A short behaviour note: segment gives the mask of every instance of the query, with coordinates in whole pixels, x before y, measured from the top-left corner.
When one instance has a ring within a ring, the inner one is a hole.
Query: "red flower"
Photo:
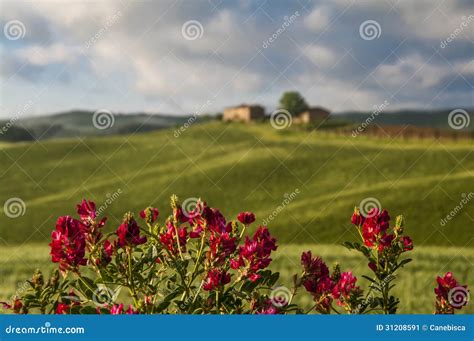
[[[270,299],[266,299],[260,306],[255,309],[255,314],[267,314],[271,315],[278,314],[280,313],[278,308],[274,305],[272,300]]]
[[[160,234],[160,241],[165,248],[173,254],[175,255],[179,253],[178,245],[176,241],[176,230],[174,226],[170,223],[168,223],[167,232]],[[186,227],[180,227],[182,228],[177,228],[178,232],[179,245],[181,246],[181,252],[186,252],[186,246],[188,233]]]
[[[18,314],[20,314],[23,307],[23,304],[19,298],[15,298],[12,305],[6,302],[0,302],[3,306],[4,309],[9,309],[13,310],[13,313]]]
[[[117,228],[116,233],[118,237],[117,243],[118,247],[132,246],[144,244],[147,240],[146,236],[140,236],[140,229],[134,218],[130,215],[126,215],[122,224]]]
[[[52,233],[52,240],[50,244],[51,248],[52,262],[59,262],[60,271],[66,271],[70,269],[75,269],[80,265],[86,265],[85,252],[85,239],[82,231],[81,222],[69,216],[64,216],[57,219],[56,228]]]
[[[369,211],[368,216],[364,218],[364,222],[362,226],[362,237],[363,235],[365,245],[369,247],[373,247],[377,243],[380,238],[384,237],[389,226],[390,217],[387,211],[383,210],[381,214],[377,208],[374,208]]]
[[[118,305],[114,305],[108,310],[110,310],[110,314],[114,315],[125,314],[137,314],[139,313],[135,310],[134,310],[132,305],[129,305],[128,309],[124,311],[124,307],[122,303]]]
[[[378,248],[379,252],[383,252],[385,250],[390,248],[393,240],[395,239],[395,235],[391,234],[388,234],[380,238]]]
[[[344,301],[348,300],[353,292],[357,292],[360,291],[359,287],[355,285],[358,279],[352,275],[352,272],[343,272],[340,277],[338,281],[335,285],[332,290],[332,296],[336,299],[338,299],[338,305],[344,305]]]
[[[313,296],[313,300],[317,303],[316,309],[327,312],[329,310],[332,299],[330,295],[334,285],[333,281],[329,276],[329,270],[327,266],[320,257],[313,258],[311,251],[303,252],[301,258],[301,263],[303,266],[304,271],[302,279],[303,287]]]
[[[225,218],[219,210],[205,206],[203,209],[203,216],[205,220],[207,227],[211,233],[218,233],[231,232],[231,223],[227,224]]]
[[[438,287],[434,289],[436,296],[436,314],[453,314],[455,309],[460,309],[468,303],[469,291],[466,285],[460,285],[451,272],[447,272],[443,277],[437,277],[436,279]]]
[[[311,251],[303,252],[301,258],[301,263],[303,266],[304,272],[318,278],[325,277],[329,276],[329,272],[328,268],[324,262],[320,257],[313,258]]]
[[[357,208],[355,208],[351,220],[352,224],[357,225],[355,226],[360,226],[364,223],[365,219],[360,213],[360,210]]]
[[[236,248],[236,237],[230,237],[229,233],[226,232],[221,234],[211,234],[209,241],[210,246],[209,255],[209,259],[213,260],[217,263],[221,263],[223,261],[229,256],[235,252]]]
[[[243,267],[245,267],[243,275],[247,277],[252,281],[256,281],[261,276],[256,272],[267,267],[270,263],[272,259],[270,257],[271,252],[277,249],[276,239],[271,237],[267,227],[260,226],[255,233],[252,240],[247,237],[246,236],[244,245],[239,247],[239,255],[238,259],[231,260],[231,268],[236,269]]]
[[[81,203],[77,205],[77,212],[80,216],[81,220],[84,222],[86,222],[90,220],[95,221],[96,217],[96,206],[94,202],[83,199]]]
[[[250,212],[241,212],[240,214],[239,212],[237,219],[243,224],[248,225],[254,222],[255,221],[255,217],[254,213]]]
[[[59,303],[56,308],[55,313],[58,314],[68,314],[70,309],[70,306],[67,304],[63,303]]]
[[[223,270],[215,269],[211,269],[208,273],[204,281],[203,288],[203,289],[207,291],[211,291],[230,282],[230,274],[227,273]]]
[[[400,239],[400,240],[402,243],[403,249],[404,251],[408,251],[413,249],[413,243],[410,237],[408,236],[402,236]]]
[[[146,220],[148,223],[153,224],[156,220],[159,215],[159,212],[157,208],[147,207],[149,208],[147,208],[143,210],[139,213],[141,218]]]
[[[109,240],[105,240],[102,247],[100,258],[96,260],[96,264],[99,265],[105,265],[109,263],[110,263],[112,254],[113,254],[114,250],[114,246]]]

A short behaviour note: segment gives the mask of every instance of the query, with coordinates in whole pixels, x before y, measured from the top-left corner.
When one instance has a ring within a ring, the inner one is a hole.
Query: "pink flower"
[[[343,306],[344,302],[348,300],[353,292],[357,292],[360,291],[359,287],[355,285],[358,279],[352,275],[352,272],[343,272],[340,277],[338,281],[335,285],[332,290],[332,296],[336,299],[338,299],[338,305]]]
[[[50,244],[52,261],[58,263],[61,271],[66,271],[70,269],[74,270],[80,265],[86,265],[85,252],[85,239],[82,230],[82,226],[81,222],[69,216],[64,216],[57,219],[56,228],[52,233],[52,240]]]
[[[246,236],[244,245],[239,247],[239,255],[238,259],[231,260],[231,268],[236,269],[244,267],[243,275],[247,277],[252,281],[256,281],[260,276],[257,272],[262,269],[266,268],[270,263],[272,259],[270,257],[271,252],[277,249],[276,239],[271,237],[267,227],[260,226],[255,233],[252,240]]]
[[[111,315],[130,314],[137,314],[139,313],[135,310],[134,310],[132,305],[129,305],[128,309],[124,311],[124,306],[122,303],[118,305],[114,305],[109,309]]]
[[[248,225],[254,222],[255,221],[255,217],[254,213],[250,212],[241,212],[240,214],[239,212],[237,219],[243,224]]]
[[[204,281],[203,288],[203,289],[207,291],[211,291],[230,282],[230,274],[227,273],[223,270],[215,269],[211,269],[208,273]]]

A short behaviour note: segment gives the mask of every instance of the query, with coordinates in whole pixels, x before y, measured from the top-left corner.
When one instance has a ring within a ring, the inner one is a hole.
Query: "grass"
[[[83,198],[89,198],[101,205],[116,191],[123,192],[103,211],[109,218],[109,228],[115,228],[126,210],[138,211],[148,205],[155,205],[165,214],[170,213],[167,208],[170,195],[176,193],[180,198],[201,197],[211,205],[220,207],[227,216],[234,216],[241,210],[254,210],[260,222],[277,210],[281,211],[269,225],[281,243],[339,243],[354,236],[348,222],[353,208],[365,198],[374,197],[394,215],[402,213],[406,216],[408,233],[413,236],[416,245],[434,245],[472,247],[474,242],[471,231],[474,203],[469,203],[444,227],[439,221],[458,205],[464,193],[469,192],[474,176],[473,145],[466,142],[406,141],[334,136],[329,132],[310,132],[293,129],[277,131],[266,124],[242,125],[215,122],[193,126],[186,130],[177,138],[173,136],[173,130],[125,136],[3,145],[0,149],[1,176],[0,181],[0,203],[12,197],[20,197],[26,204],[25,214],[15,219],[0,214],[0,237],[7,245],[30,241],[43,241],[48,239],[58,215],[74,214],[74,205]],[[282,210],[276,209],[298,188],[299,194]]]
[[[474,250],[469,249],[446,247],[441,249],[437,247],[418,247],[409,255],[415,260],[400,272],[400,276],[393,293],[400,298],[401,302],[399,313],[432,313],[434,309],[434,295],[435,277],[449,270],[453,271],[460,282],[474,285],[474,272],[471,271],[474,263]],[[25,285],[25,280],[29,278],[36,268],[42,268],[45,273],[57,266],[49,261],[49,249],[47,245],[31,243],[26,246],[23,245],[3,248],[0,251],[0,259],[8,261],[1,267],[0,296],[0,301],[8,299],[16,292],[20,295]],[[364,259],[340,246],[332,245],[316,245],[312,244],[292,245],[279,245],[279,250],[275,253],[276,257],[271,265],[272,270],[281,272],[281,279],[278,284],[290,287],[292,275],[300,271],[299,258],[302,251],[311,250],[315,254],[320,255],[330,265],[339,262],[343,270],[351,270],[356,273],[362,286],[366,287],[367,283],[361,278],[362,274],[370,275]],[[310,296],[303,292],[299,292],[295,302],[308,309],[311,305]],[[474,314],[474,305],[470,304],[463,309],[463,313]]]

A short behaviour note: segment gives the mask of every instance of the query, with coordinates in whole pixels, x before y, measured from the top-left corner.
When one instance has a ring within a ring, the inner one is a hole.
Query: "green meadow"
[[[0,144],[0,200],[2,204],[12,197],[21,199],[25,204],[23,214],[15,218],[8,217],[3,210],[0,214],[0,302],[20,290],[23,282],[36,267],[49,269],[48,241],[58,215],[75,214],[75,206],[83,197],[94,201],[108,219],[107,230],[115,229],[124,213],[128,211],[137,212],[150,204],[159,208],[162,218],[170,213],[169,198],[174,193],[182,200],[199,197],[221,210],[230,219],[242,210],[255,211],[258,223],[266,222],[280,244],[272,268],[282,272],[282,285],[291,285],[290,275],[299,271],[299,256],[301,251],[310,249],[323,257],[331,264],[338,261],[343,269],[351,269],[358,275],[367,274],[367,266],[357,255],[337,246],[346,240],[356,240],[357,233],[349,222],[353,208],[365,200],[378,201],[394,217],[402,213],[406,220],[406,233],[414,239],[415,250],[411,256],[414,260],[401,274],[396,293],[402,297],[401,313],[432,313],[434,276],[450,271],[462,282],[474,287],[472,267],[474,262],[474,202],[461,203],[473,191],[474,162],[472,141],[408,140],[359,136],[355,137],[336,135],[329,130],[307,130],[296,127],[277,131],[268,124],[225,124],[217,121],[194,125],[178,132],[174,129],[137,134],[80,139],[70,139]],[[473,308],[468,306],[465,312],[474,313]]]

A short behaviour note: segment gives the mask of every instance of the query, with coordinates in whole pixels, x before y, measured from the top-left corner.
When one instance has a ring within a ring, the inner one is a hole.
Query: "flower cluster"
[[[172,313],[209,314],[283,314],[304,311],[291,302],[299,289],[304,288],[313,298],[313,307],[309,310],[325,314],[335,312],[358,313],[379,312],[396,314],[398,299],[390,294],[396,272],[410,261],[401,257],[414,248],[409,236],[403,234],[403,217],[397,217],[394,228],[390,228],[390,217],[387,211],[374,209],[364,216],[356,208],[351,221],[357,228],[362,242],[347,242],[345,247],[361,252],[367,260],[374,277],[362,276],[370,282],[365,297],[355,275],[350,271],[342,272],[337,264],[331,271],[323,260],[308,251],[301,255],[302,274],[293,276],[293,290],[284,287],[284,295],[275,296],[282,286],[277,284],[280,275],[271,271],[272,253],[277,250],[277,243],[267,226],[252,226],[256,216],[250,212],[240,212],[234,220],[228,221],[219,209],[211,207],[199,200],[192,210],[185,210],[174,195],[171,200],[171,215],[162,219],[157,208],[148,207],[139,212],[139,222],[132,213],[126,213],[116,229],[106,232],[107,217],[100,219],[94,202],[85,200],[76,206],[79,218],[68,216],[59,217],[51,237],[51,260],[60,265],[47,280],[38,270],[28,282],[31,288],[9,302],[0,302],[7,309],[19,315],[37,311],[43,314],[145,314]],[[443,277],[437,277],[436,300],[436,313],[450,314],[467,304],[469,293],[466,286],[458,283],[450,272]],[[122,303],[116,303],[118,293],[122,288],[129,294]]]
[[[438,286],[434,289],[435,295],[436,293],[435,312],[437,314],[454,314],[455,309],[460,309],[464,307],[468,302],[469,298],[469,292],[466,285],[460,285],[451,272],[448,272],[442,277],[437,276],[436,281]]]
[[[237,258],[231,260],[231,269],[240,269],[242,276],[248,278],[252,281],[257,281],[260,277],[259,270],[265,269],[270,263],[272,259],[270,257],[271,252],[277,250],[276,239],[271,237],[268,228],[260,226],[255,233],[252,239],[246,236],[244,245],[239,247],[239,253]]]
[[[353,276],[351,272],[345,272],[341,273],[337,265],[332,275],[331,275],[325,262],[319,257],[313,257],[311,251],[303,252],[301,259],[301,263],[303,267],[303,272],[301,280],[303,286],[312,296],[315,303],[315,309],[319,312],[329,314],[334,308],[332,305],[333,299],[337,300],[337,304],[345,309],[346,311],[351,312],[355,307],[354,303],[362,291],[356,286],[357,278]]]
[[[352,224],[355,225],[363,243],[363,244],[347,242],[343,244],[351,250],[356,250],[362,253],[368,259],[368,266],[373,272],[375,276],[371,281],[370,289],[382,295],[377,296],[370,301],[364,301],[359,307],[360,311],[366,309],[369,304],[373,307],[380,307],[384,313],[395,313],[397,309],[399,301],[396,297],[390,295],[390,291],[393,286],[391,283],[396,279],[395,273],[398,269],[409,263],[412,259],[401,259],[401,255],[413,249],[413,242],[409,236],[403,235],[404,227],[404,220],[401,215],[396,218],[395,226],[390,229],[390,216],[387,210],[383,209],[373,208],[364,216],[356,206],[351,219]]]

